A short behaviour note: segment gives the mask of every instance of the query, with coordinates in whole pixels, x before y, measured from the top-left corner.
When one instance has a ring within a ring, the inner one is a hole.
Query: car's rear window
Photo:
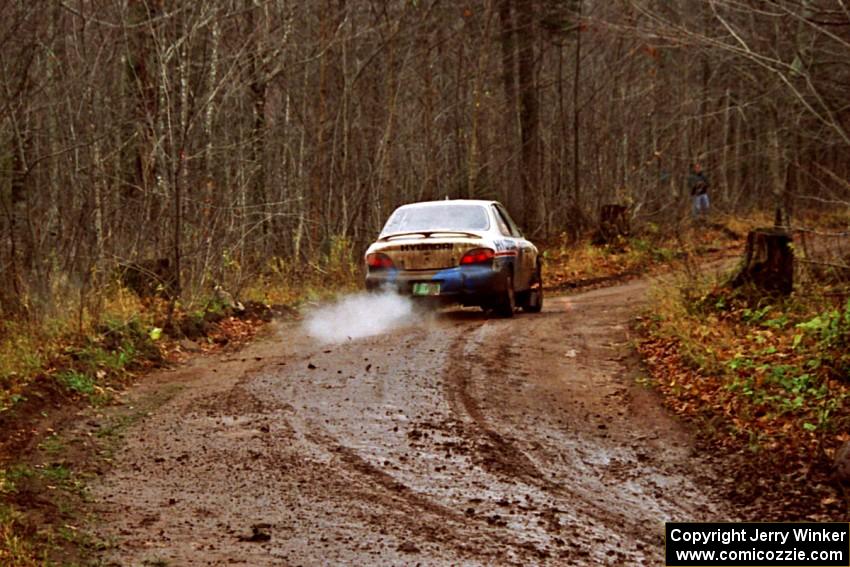
[[[389,218],[381,233],[385,235],[410,232],[443,230],[450,231],[488,230],[489,224],[486,208],[479,205],[469,205],[447,204],[445,205],[407,206],[397,209]]]

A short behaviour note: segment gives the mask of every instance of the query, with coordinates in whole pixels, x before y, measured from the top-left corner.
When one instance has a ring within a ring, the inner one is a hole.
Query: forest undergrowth
[[[553,293],[606,285],[659,270],[665,270],[677,265],[686,257],[714,258],[725,255],[738,253],[746,233],[746,227],[754,222],[734,219],[719,219],[694,230],[688,225],[682,225],[678,230],[670,232],[663,231],[656,225],[650,223],[635,234],[616,237],[605,243],[595,243],[593,238],[589,237],[579,242],[573,242],[565,235],[543,246],[545,261],[545,287]]]
[[[845,274],[812,276],[797,265],[795,292],[788,297],[770,296],[745,287],[734,289],[728,283],[733,272],[709,277],[683,271],[656,284],[648,309],[638,322],[643,337],[638,346],[654,382],[671,409],[696,423],[705,445],[727,457],[727,490],[751,520],[845,519],[848,507],[834,475],[834,459],[839,448],[850,439],[850,288]]]
[[[76,420],[82,408],[105,409],[115,404],[123,389],[150,370],[177,364],[197,354],[223,349],[236,349],[253,338],[272,317],[296,315],[300,304],[313,303],[357,287],[359,269],[348,245],[343,242],[311,266],[298,268],[276,259],[244,286],[236,299],[225,290],[211,288],[195,297],[172,303],[163,296],[142,297],[115,282],[101,290],[99,300],[86,303],[99,306],[98,312],[87,311],[71,300],[55,297],[54,316],[0,322],[0,471],[0,565],[23,566],[50,564],[53,557],[74,557],[103,543],[90,541],[76,529],[79,504],[85,500],[85,471],[77,470],[58,432]]]

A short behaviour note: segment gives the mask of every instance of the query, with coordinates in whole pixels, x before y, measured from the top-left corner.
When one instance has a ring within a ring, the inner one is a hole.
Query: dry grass
[[[280,258],[273,258],[267,265],[262,275],[254,279],[245,289],[243,295],[246,300],[258,301],[268,305],[298,306],[303,303],[332,297],[338,294],[353,291],[361,287],[363,275],[362,268],[353,251],[353,247],[347,239],[337,238],[332,241],[327,252],[319,257],[316,262],[306,264]]]
[[[116,288],[107,291],[99,301],[100,309],[95,317],[89,310],[82,309],[70,299],[57,300],[58,307],[52,311],[58,314],[36,321],[5,321],[0,324],[0,414],[24,397],[29,383],[39,374],[50,374],[59,369],[55,365],[71,348],[98,336],[104,326],[115,329],[127,327],[131,322],[145,329],[153,329],[162,311],[145,307],[136,295],[122,288]]]
[[[352,265],[331,269],[321,266],[297,267],[278,261],[273,261],[265,274],[251,282],[245,289],[242,295],[245,300],[256,301],[269,305],[283,305],[293,307],[307,302],[320,300],[342,293],[356,290],[361,286],[359,270]]]
[[[109,367],[129,362],[126,356],[119,360],[106,353],[95,353],[97,342],[105,332],[130,330],[143,336],[163,327],[168,311],[167,301],[159,299],[140,300],[137,295],[114,282],[83,299],[77,294],[57,291],[49,309],[38,320],[0,321],[0,415],[25,397],[28,386],[37,375],[56,375],[62,371],[62,360],[70,349],[86,348],[109,371],[121,369]],[[269,262],[263,273],[251,279],[237,299],[258,301],[264,304],[294,307],[304,302],[317,300],[359,287],[361,269],[352,251],[351,243],[342,237],[330,241],[325,253],[317,257],[316,262],[308,265],[276,259]],[[203,316],[206,309],[218,309],[212,288],[177,305],[176,318]],[[122,354],[131,357],[138,354],[132,349]]]
[[[686,261],[709,253],[732,249],[739,247],[748,227],[760,222],[760,218],[748,219],[717,217],[708,225],[681,224],[676,229],[665,229],[650,223],[644,226],[639,232],[604,245],[594,245],[589,238],[576,243],[569,240],[565,235],[543,246],[546,263],[546,284],[555,287],[632,274],[645,273],[654,267]]]
[[[38,555],[27,539],[20,536],[18,531],[15,526],[15,521],[7,517],[7,513],[0,509],[0,564],[6,567],[32,567],[46,564],[43,560],[40,560]]]
[[[0,565],[11,567],[29,567],[45,564],[39,558],[37,551],[28,538],[22,535],[23,531],[19,519],[19,513],[11,507],[7,506],[0,501]],[[14,484],[9,479],[4,469],[0,469],[0,498],[4,498],[15,489]]]

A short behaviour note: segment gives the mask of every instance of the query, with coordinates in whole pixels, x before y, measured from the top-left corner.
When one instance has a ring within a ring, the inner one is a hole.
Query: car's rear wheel
[[[524,294],[523,300],[521,304],[523,311],[530,313],[538,313],[542,310],[543,304],[543,295],[542,272],[541,265],[538,263],[535,273],[528,290]]]
[[[507,272],[505,276],[505,289],[501,294],[493,310],[497,316],[506,318],[513,317],[516,309],[516,299],[513,282],[513,277],[511,272]]]

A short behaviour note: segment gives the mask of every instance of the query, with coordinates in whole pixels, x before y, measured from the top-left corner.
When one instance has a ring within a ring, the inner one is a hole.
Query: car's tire
[[[514,289],[512,272],[507,271],[505,277],[505,288],[498,299],[493,309],[494,312],[498,317],[507,318],[513,317],[516,309],[516,297]]]
[[[533,313],[539,313],[543,307],[543,300],[544,296],[542,278],[542,269],[540,264],[538,263],[536,270],[529,289],[525,292],[522,304],[522,308],[524,312]]]

